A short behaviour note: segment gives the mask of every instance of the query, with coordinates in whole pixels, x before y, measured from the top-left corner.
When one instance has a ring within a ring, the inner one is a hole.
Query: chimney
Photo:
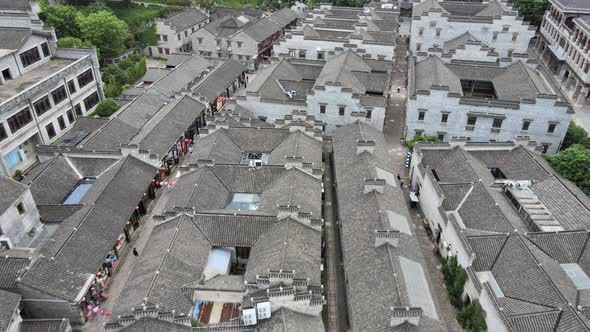
[[[376,145],[376,141],[374,140],[357,140],[357,154],[360,154],[366,151],[370,153],[371,154],[373,153]]]
[[[294,168],[303,169],[303,159],[305,159],[301,156],[285,156],[285,169],[289,169]]]
[[[375,191],[381,194],[383,194],[384,189],[386,182],[384,179],[372,179],[368,178],[364,180],[364,193],[366,194]]]
[[[384,244],[388,244],[393,246],[393,247],[397,248],[399,244],[400,232],[395,230],[376,230],[375,233],[375,247],[378,247]]]

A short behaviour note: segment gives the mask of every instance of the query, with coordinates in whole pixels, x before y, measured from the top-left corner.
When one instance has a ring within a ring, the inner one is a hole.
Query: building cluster
[[[530,25],[505,1],[465,2],[428,0],[414,4],[411,23],[410,49],[411,55],[408,80],[408,96],[405,138],[410,139],[424,135],[433,136],[444,142],[460,141],[483,142],[522,142],[544,155],[558,152],[574,113],[573,106],[584,104],[588,93],[585,83],[585,70],[589,68],[584,59],[589,55],[586,45],[584,18],[588,14],[583,3],[553,0],[543,19],[539,34],[535,36],[535,27]]]
[[[526,146],[509,143],[474,143],[452,144],[439,143],[435,144],[419,144],[415,146],[411,166],[411,185],[419,196],[427,227],[432,230],[436,247],[443,257],[457,256],[458,263],[468,271],[463,299],[466,304],[478,299],[485,312],[488,331],[588,331],[590,324],[589,307],[584,295],[590,284],[588,233],[590,218],[590,199],[573,184],[557,175],[543,158]]]

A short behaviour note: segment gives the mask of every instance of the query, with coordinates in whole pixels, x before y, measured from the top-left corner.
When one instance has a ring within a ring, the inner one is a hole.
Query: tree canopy
[[[113,56],[118,54],[125,50],[125,42],[128,37],[128,29],[127,24],[108,11],[99,11],[101,12],[92,13],[87,16],[82,15],[78,16],[78,22],[80,29],[83,38],[97,47],[104,56]]]
[[[96,114],[100,117],[108,117],[116,112],[120,107],[113,99],[108,98],[103,101],[97,105],[96,112]]]
[[[513,0],[513,8],[518,10],[519,15],[523,17],[533,25],[538,26],[541,24],[545,10],[547,6],[547,0]]]
[[[575,144],[561,151],[553,156],[547,158],[555,170],[562,176],[567,179],[577,184],[586,194],[590,195],[590,150],[579,144]]]
[[[571,121],[566,134],[562,145],[562,149],[565,149],[569,147],[574,144],[579,144],[589,149],[590,149],[590,138],[587,131],[583,127],[579,126],[573,121]]]
[[[38,16],[48,25],[54,28],[57,36],[60,38],[71,37],[79,38],[81,34],[80,31],[77,20],[78,13],[77,9],[71,6],[63,5],[56,6],[50,6]]]
[[[75,48],[94,48],[94,47],[90,42],[81,40],[81,39],[73,37],[64,37],[66,38],[62,38],[58,39],[57,43],[58,47]]]

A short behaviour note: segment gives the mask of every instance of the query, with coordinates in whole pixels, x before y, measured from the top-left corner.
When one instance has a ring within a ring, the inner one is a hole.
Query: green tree
[[[94,46],[90,43],[86,41],[83,41],[78,38],[72,37],[64,37],[66,38],[62,38],[58,39],[57,43],[58,47],[81,48],[94,48]]]
[[[120,107],[114,100],[109,98],[110,99],[106,99],[97,105],[95,113],[100,117],[108,117],[116,112]]]
[[[103,1],[95,1],[88,6],[84,8],[85,13],[89,14],[103,11],[107,11],[112,12],[112,9]]]
[[[474,332],[487,331],[487,325],[485,319],[485,313],[478,300],[476,300],[471,303],[463,308],[462,312],[458,315],[458,319],[461,323],[463,327],[466,331]]]
[[[555,170],[563,177],[576,183],[586,194],[590,195],[590,150],[579,144],[575,144],[556,154],[547,158]]]
[[[467,276],[465,271],[458,263],[457,256],[453,256],[448,258],[443,268],[443,273],[447,290],[449,294],[450,300],[453,305],[457,307],[461,307],[462,303],[462,297]]]
[[[589,149],[590,149],[590,138],[588,133],[583,127],[579,126],[573,121],[571,121],[566,134],[563,142],[562,149],[565,149],[569,147],[574,144],[580,144]]]
[[[128,28],[126,23],[115,16],[111,13],[106,11],[100,11],[100,12],[89,14],[88,16],[78,15],[78,22],[83,38],[90,42],[97,47],[103,56],[113,56],[125,51],[125,42],[128,37]]]
[[[153,46],[157,45],[158,39],[156,33],[156,26],[154,25],[149,26],[149,27],[134,33],[135,46],[142,49],[148,46]]]
[[[60,5],[56,6],[50,6],[43,12],[39,16],[46,24],[55,29],[56,34],[59,38],[72,37],[79,38],[81,34],[78,24],[77,17],[79,13],[74,7],[65,5]]]
[[[518,10],[519,15],[523,17],[533,25],[538,26],[541,24],[545,10],[547,7],[547,0],[513,0],[513,8]]]

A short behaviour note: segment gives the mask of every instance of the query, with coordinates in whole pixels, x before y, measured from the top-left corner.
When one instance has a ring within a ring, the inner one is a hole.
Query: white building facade
[[[191,35],[209,22],[208,11],[198,8],[189,8],[184,11],[164,19],[156,19],[156,36],[158,40],[157,46],[151,46],[147,48],[146,52],[151,56],[167,57],[173,53],[191,52],[193,48],[192,46]]]
[[[437,57],[431,57],[416,64],[410,84],[411,93],[407,106],[405,139],[409,139],[423,135],[436,136],[438,140],[446,142],[452,139],[461,139],[476,142],[503,142],[523,140],[531,141],[540,152],[550,154],[556,153],[560,147],[574,112],[569,103],[549,84],[543,84],[551,79],[519,62],[504,68],[451,64],[445,64]],[[432,80],[432,73],[440,69],[443,74],[441,80]],[[531,80],[535,80],[535,85],[531,85]]]
[[[6,50],[0,60],[0,70],[1,74],[0,86],[0,174],[11,176],[18,170],[24,171],[36,162],[35,146],[39,144],[49,144],[59,139],[61,135],[71,128],[77,117],[90,114],[98,103],[104,99],[97,57],[94,50],[52,48],[47,36],[40,35],[27,29],[5,30],[1,32],[19,36],[27,36],[26,41],[14,49]]]
[[[505,2],[493,1],[484,3],[427,0],[414,5],[410,39],[410,50],[420,58],[433,54],[446,58],[450,58],[462,60],[473,60],[473,56],[477,55],[478,61],[498,61],[505,58],[504,63],[510,63],[512,58],[527,58],[529,42],[535,35],[535,27],[528,24]],[[470,49],[477,50],[476,55],[470,52],[462,51],[469,44],[477,46]],[[470,34],[470,38],[461,38],[466,33]]]
[[[540,28],[540,37],[537,42],[537,49],[541,59],[552,73],[557,76],[563,90],[571,102],[577,105],[588,104],[590,96],[590,15],[590,3],[582,1],[570,2],[551,0]]]

